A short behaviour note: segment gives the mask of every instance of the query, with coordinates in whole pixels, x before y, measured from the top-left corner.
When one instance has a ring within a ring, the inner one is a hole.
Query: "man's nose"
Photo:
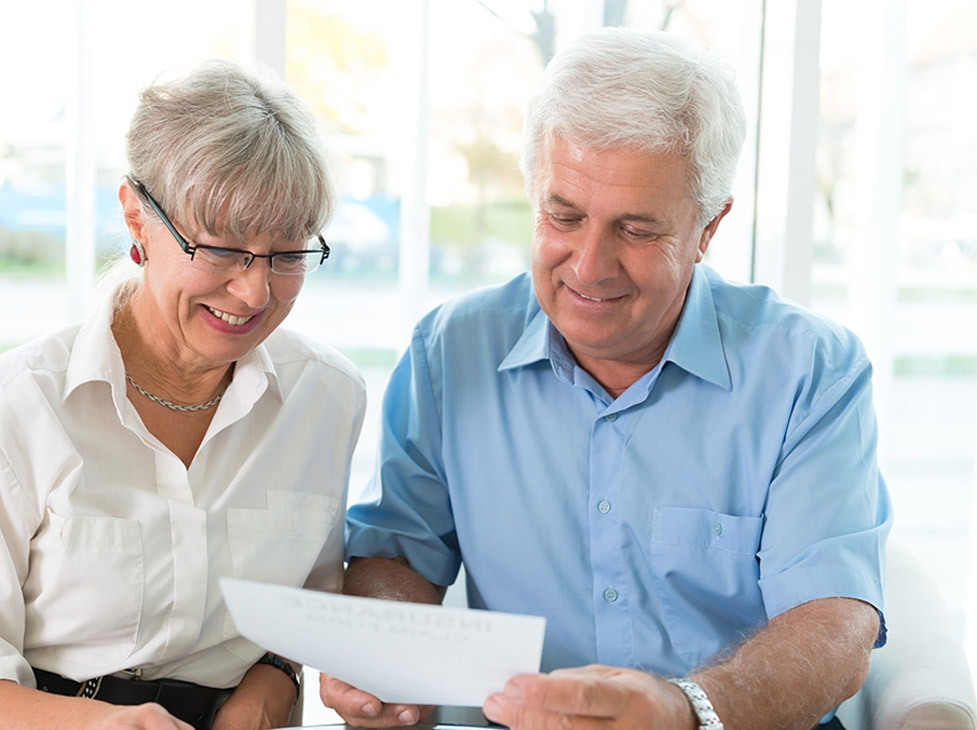
[[[618,247],[613,235],[594,225],[583,230],[572,258],[574,271],[579,281],[585,284],[594,284],[615,277],[619,271]]]

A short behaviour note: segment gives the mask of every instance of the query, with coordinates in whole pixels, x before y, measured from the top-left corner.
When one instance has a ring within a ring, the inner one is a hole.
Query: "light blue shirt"
[[[415,570],[435,584],[451,585],[464,561],[470,606],[547,617],[543,669],[598,663],[682,676],[786,610],[813,599],[842,596],[861,599],[882,610],[883,545],[891,523],[890,501],[876,462],[877,429],[871,398],[871,365],[853,334],[780,299],[767,287],[731,285],[702,263],[696,267],[683,313],[661,363],[615,399],[580,367],[538,305],[528,274],[499,287],[475,292],[437,308],[420,322],[385,394],[378,475],[347,517],[347,556],[406,556]]]

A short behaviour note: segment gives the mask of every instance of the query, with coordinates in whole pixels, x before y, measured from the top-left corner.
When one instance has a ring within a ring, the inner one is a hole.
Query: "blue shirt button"
[[[607,514],[611,509],[611,505],[609,501],[605,500],[601,500],[597,506],[599,511],[603,514]]]
[[[611,413],[604,417],[605,421],[611,423],[615,421],[616,421],[618,414],[616,413]]]
[[[615,589],[611,588],[607,588],[603,594],[605,600],[612,603],[616,601],[618,597],[618,593]]]
[[[719,521],[713,523],[712,528],[716,536],[721,536],[723,531],[723,527]]]

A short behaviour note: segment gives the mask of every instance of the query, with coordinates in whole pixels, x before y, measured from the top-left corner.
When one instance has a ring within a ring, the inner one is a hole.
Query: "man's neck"
[[[573,352],[578,364],[583,369],[601,385],[614,400],[622,394],[634,383],[656,367],[661,359],[662,353],[655,357],[637,362],[609,360],[589,357]]]

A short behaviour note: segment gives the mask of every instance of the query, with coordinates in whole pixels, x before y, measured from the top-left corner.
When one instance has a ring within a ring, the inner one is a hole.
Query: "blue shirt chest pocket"
[[[710,510],[690,508],[656,507],[653,512],[649,549],[651,576],[662,607],[664,627],[675,651],[692,665],[708,661],[721,651],[742,641],[744,632],[765,626],[767,621],[759,585],[759,569],[757,556],[763,521],[762,517],[728,515]]]

